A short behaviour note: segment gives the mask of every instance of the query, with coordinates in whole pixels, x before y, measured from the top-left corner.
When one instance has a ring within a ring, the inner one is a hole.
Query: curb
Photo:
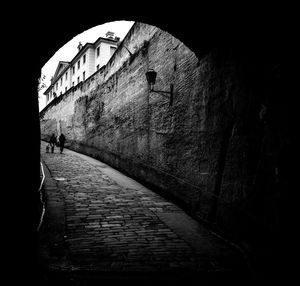
[[[60,186],[60,183],[53,179],[52,175],[44,161],[42,161],[43,166],[45,175],[45,180],[42,189],[45,205],[45,213],[44,217],[39,234],[40,250],[41,260],[44,265],[49,265],[49,261],[51,260],[51,265],[55,264],[59,268],[60,266],[65,269],[67,264],[69,265],[68,261],[67,256],[68,251],[65,242],[65,223],[64,204],[64,200],[62,190],[62,186]],[[47,267],[46,272],[51,271]]]

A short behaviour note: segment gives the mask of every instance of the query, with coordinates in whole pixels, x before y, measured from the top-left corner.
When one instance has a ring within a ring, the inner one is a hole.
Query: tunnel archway
[[[238,63],[240,64],[241,70],[245,72],[244,76],[248,81],[251,87],[252,81],[248,79],[250,78],[252,79],[257,77],[256,71],[258,70],[262,73],[260,77],[258,83],[256,81],[257,87],[262,87],[264,88],[259,90],[265,90],[266,86],[264,86],[263,82],[268,76],[273,74],[270,71],[276,72],[276,68],[274,69],[273,62],[277,63],[274,49],[270,49],[272,52],[265,58],[266,52],[272,45],[272,41],[265,45],[261,44],[262,50],[263,52],[257,48],[253,49],[253,41],[252,43],[253,38],[248,38],[245,36],[235,38],[235,36],[231,34],[232,41],[229,50],[234,53],[238,55],[237,59],[239,59]],[[163,24],[162,21],[158,21],[157,24],[153,22],[155,26],[161,27],[165,30],[170,32],[173,36],[179,35],[178,31],[181,31],[182,36],[177,36],[185,43],[189,46],[189,42],[192,50],[196,52],[199,57],[204,54],[202,47],[198,41],[200,39],[195,39],[194,34],[195,30],[191,31],[189,29],[191,22],[186,21],[186,25],[182,25],[178,30],[179,25],[175,26],[177,24],[171,21],[168,28],[168,24]],[[275,91],[267,90],[267,96],[264,94],[271,104],[273,126],[275,126],[278,121],[277,115],[279,110],[281,110],[278,98],[280,91],[274,87]],[[61,38],[57,42],[53,40],[50,44],[53,48],[49,48],[49,42],[44,39],[44,44],[40,45],[46,47],[42,52],[46,51],[46,54],[51,54],[60,46],[59,41],[64,42],[69,37],[65,34],[61,34]],[[218,41],[205,41],[207,46],[206,47],[208,50],[212,47],[220,47],[225,45],[223,41],[225,37],[219,34]],[[283,127],[286,124],[282,124],[281,127],[275,127],[279,133],[279,137],[286,132]],[[37,119],[32,116],[32,121],[36,127],[33,138],[37,138]],[[73,23],[76,31],[83,31],[82,24],[77,24],[79,25]],[[33,68],[34,72],[37,76],[34,78],[38,78],[40,64],[35,68],[37,69]],[[271,76],[270,81],[268,86],[272,86],[275,82],[274,77]],[[205,39],[216,38],[211,36],[210,31]],[[35,149],[33,153],[36,159],[39,157]],[[49,57],[41,53],[41,60],[44,56],[44,60]],[[267,64],[262,64],[262,59],[266,59]],[[261,35],[259,32],[257,38],[261,40]],[[182,31],[182,26],[186,28],[185,32]],[[28,147],[30,149],[34,147],[30,144]],[[143,22],[147,22],[152,24],[152,22],[147,20]],[[32,98],[32,103],[36,100]],[[35,114],[37,114],[36,109],[34,110]],[[239,45],[235,45],[238,41]],[[252,77],[248,77],[249,73]],[[35,83],[31,86],[36,86]],[[248,45],[250,41],[252,44]],[[253,68],[248,69],[249,66]],[[276,96],[272,98],[275,93]],[[212,28],[213,32],[216,31]],[[247,66],[245,71],[245,66]],[[32,105],[35,106],[35,103]],[[255,59],[255,61],[251,60]]]
[[[274,80],[276,76],[276,66],[264,66],[264,70],[257,67],[259,59],[252,60],[256,55],[254,49],[249,56],[241,47],[234,47],[223,45],[219,46],[214,41],[208,46],[201,45],[201,51],[198,50],[198,63],[209,55],[210,71],[218,81],[221,77],[222,79],[215,85],[214,78],[208,83],[211,94],[215,93],[215,98],[210,99],[202,114],[205,114],[205,119],[210,125],[205,127],[206,129],[201,131],[200,140],[205,141],[204,148],[213,145],[205,131],[209,133],[217,132],[212,136],[216,136],[214,143],[218,147],[210,149],[210,153],[215,153],[214,159],[205,159],[210,160],[207,164],[216,166],[208,172],[213,174],[208,180],[207,184],[212,202],[212,205],[204,217],[205,220],[216,224],[225,220],[226,215],[219,215],[219,222],[217,216],[219,200],[225,201],[223,206],[226,210],[230,204],[226,199],[226,188],[236,189],[237,202],[243,197],[247,197],[250,190],[256,182],[257,171],[260,159],[259,151],[262,147],[261,142],[264,135],[255,137],[255,133],[262,128],[260,121],[265,119],[259,117],[262,110],[268,103],[267,95],[263,93],[268,84],[263,83],[269,67],[272,74],[267,75]],[[229,174],[237,172],[238,166],[231,168],[244,155],[249,166],[244,166],[243,172],[247,175],[240,175],[231,179]],[[188,202],[187,206],[193,214],[200,212],[203,207],[206,208],[207,201],[203,206],[198,200],[202,194],[198,194],[195,202]],[[239,215],[230,215],[226,222],[232,221],[235,216],[241,217],[240,208],[236,208]],[[248,205],[247,199],[242,199],[242,202],[238,202],[238,205],[244,204]],[[229,73],[235,74],[232,79],[226,78]],[[219,198],[221,192],[225,192],[223,198]],[[224,176],[229,176],[227,181],[224,182]],[[239,154],[233,155],[239,148]],[[245,208],[242,212],[248,215]],[[239,134],[234,138],[235,132]],[[252,157],[253,163],[248,157]],[[235,184],[241,185],[235,188]],[[229,160],[232,163],[225,163]],[[233,147],[229,145],[237,144]],[[212,91],[215,88],[220,89]],[[253,143],[249,143],[252,139]],[[229,152],[233,153],[228,155]]]

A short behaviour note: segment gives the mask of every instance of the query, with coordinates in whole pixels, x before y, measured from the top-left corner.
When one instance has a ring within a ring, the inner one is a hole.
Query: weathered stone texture
[[[233,229],[231,211],[237,206],[242,209],[241,204],[247,200],[249,176],[253,176],[254,168],[246,162],[255,152],[256,145],[248,145],[257,127],[249,125],[249,110],[257,108],[256,102],[249,102],[250,98],[237,76],[235,65],[229,57],[212,52],[199,59],[182,43],[166,32],[151,26],[137,22],[107,65],[89,78],[86,82],[64,95],[60,100],[41,113],[41,128],[42,138],[47,138],[55,129],[66,134],[68,146],[73,149],[96,157],[138,179],[171,194],[190,208],[192,214],[207,220],[216,221],[223,225]],[[149,92],[145,74],[150,67],[157,71],[155,90],[169,91],[170,84],[174,84],[174,96],[172,106],[168,95]],[[123,46],[127,47],[133,54],[132,56]]]

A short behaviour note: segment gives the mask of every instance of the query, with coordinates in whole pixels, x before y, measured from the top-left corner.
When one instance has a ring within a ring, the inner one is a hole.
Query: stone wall
[[[174,198],[186,208],[193,216],[217,225],[226,232],[238,235],[237,230],[253,232],[249,225],[257,226],[257,221],[261,221],[261,214],[253,213],[254,205],[248,205],[257,179],[255,175],[260,162],[261,138],[257,132],[264,126],[259,116],[261,105],[241,79],[237,63],[229,52],[211,51],[199,58],[181,42],[167,33],[155,27],[136,22],[107,65],[87,79],[84,83],[77,86],[55,100],[41,112],[41,138],[47,140],[52,133],[64,132],[67,139],[67,145],[72,149],[95,157],[139,180]],[[171,83],[174,87],[174,96],[171,105],[169,96],[159,93],[149,92],[145,74],[150,67],[157,71],[155,90],[168,91]]]

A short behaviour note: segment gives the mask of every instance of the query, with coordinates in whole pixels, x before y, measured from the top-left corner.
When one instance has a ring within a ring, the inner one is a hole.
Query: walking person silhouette
[[[66,139],[63,133],[61,133],[59,137],[59,141],[60,151],[61,155],[63,152],[64,146]]]
[[[56,144],[57,140],[56,142],[56,138],[54,132],[51,137],[49,142],[50,144],[51,149],[51,153],[54,153],[54,148]]]

